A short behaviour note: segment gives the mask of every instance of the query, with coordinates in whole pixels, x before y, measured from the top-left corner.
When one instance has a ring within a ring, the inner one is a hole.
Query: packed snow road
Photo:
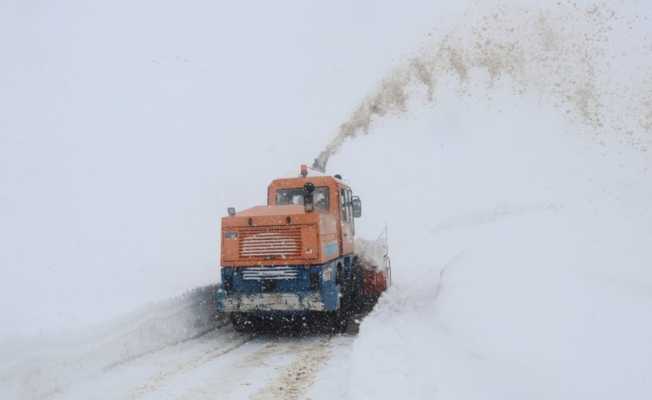
[[[321,394],[340,393],[346,388],[336,386],[347,381],[345,368],[354,339],[353,335],[334,335],[321,331],[288,328],[274,334],[268,333],[248,334],[236,332],[228,321],[214,312],[214,287],[198,288],[186,296],[151,306],[83,334],[69,334],[55,340],[33,340],[0,346],[0,355],[18,361],[0,370],[0,398],[57,400],[70,399],[271,399],[319,399]],[[330,378],[323,378],[324,371]]]
[[[119,365],[111,366],[95,377],[74,385],[65,392],[54,395],[52,399],[260,399],[296,399],[305,398],[323,367],[331,357],[334,347],[350,346],[353,340],[352,336],[339,336],[319,335],[298,337],[289,335],[247,335],[234,332],[231,327],[225,326],[189,342],[182,343]]]

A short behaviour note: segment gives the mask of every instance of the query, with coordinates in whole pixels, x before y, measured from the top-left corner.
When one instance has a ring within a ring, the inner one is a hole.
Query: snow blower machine
[[[319,320],[336,329],[345,329],[352,318],[365,309],[369,310],[390,284],[391,274],[386,232],[374,241],[355,239],[355,219],[361,217],[361,202],[340,175],[328,176],[312,172],[309,177],[307,166],[302,165],[298,177],[272,180],[267,192],[267,205],[254,207],[238,212],[233,208],[228,208],[228,216],[221,218],[221,283],[217,291],[217,310],[229,314],[234,327],[239,331],[252,331],[271,322]]]

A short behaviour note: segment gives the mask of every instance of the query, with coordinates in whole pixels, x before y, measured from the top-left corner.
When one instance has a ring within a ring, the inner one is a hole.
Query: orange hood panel
[[[245,217],[268,216],[279,216],[298,215],[305,214],[304,206],[300,205],[282,205],[278,206],[258,206],[247,209],[236,213],[235,217]]]

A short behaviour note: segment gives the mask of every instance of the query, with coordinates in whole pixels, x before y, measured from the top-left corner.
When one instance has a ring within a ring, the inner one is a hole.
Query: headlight
[[[325,281],[330,281],[332,278],[332,268],[328,267],[330,268],[325,269],[322,274],[322,280]]]

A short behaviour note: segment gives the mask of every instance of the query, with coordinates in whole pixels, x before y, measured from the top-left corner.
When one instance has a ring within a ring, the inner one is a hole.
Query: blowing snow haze
[[[183,5],[148,1],[136,5],[126,1],[90,4],[74,1],[52,4],[29,2],[3,2],[0,6],[0,44],[4,54],[0,66],[0,136],[1,266],[3,273],[1,296],[0,335],[29,335],[102,321],[147,302],[164,299],[218,279],[219,219],[231,205],[243,208],[262,202],[268,181],[295,169],[327,139],[326,132],[380,75],[389,45],[397,55],[422,37],[433,21],[418,8],[403,8],[388,4],[375,8],[376,18],[360,29],[371,3],[321,5],[285,4],[208,5],[196,0]],[[397,28],[386,44],[375,43],[375,34],[398,13],[417,25],[409,29]],[[333,20],[339,21],[340,29],[331,31]]]
[[[274,4],[138,3],[119,1],[104,4],[11,2],[0,5],[0,163],[0,269],[0,342],[27,341],[108,321],[142,306],[218,281],[219,219],[231,205],[241,209],[264,202],[266,184],[316,156],[315,166],[344,175],[364,202],[364,218],[357,227],[362,237],[374,237],[388,224],[394,285],[364,322],[345,357],[337,356],[316,380],[311,398],[330,398],[324,384],[336,369],[347,372],[337,396],[344,398],[644,399],[652,396],[652,324],[649,319],[652,300],[652,9],[646,1],[567,1],[546,3],[526,1],[471,1],[400,4],[382,1]],[[70,373],[57,382],[75,382],[79,376]]]

